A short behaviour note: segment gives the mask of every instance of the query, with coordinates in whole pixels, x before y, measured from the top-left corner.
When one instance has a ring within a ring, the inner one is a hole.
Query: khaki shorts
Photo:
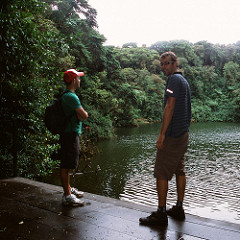
[[[185,154],[187,150],[189,141],[189,134],[188,132],[176,138],[172,137],[166,137],[166,138],[164,142],[164,148],[160,150],[158,148],[157,152],[155,165],[154,172],[154,177],[158,179],[169,180],[171,180],[174,174],[179,175],[185,175]]]

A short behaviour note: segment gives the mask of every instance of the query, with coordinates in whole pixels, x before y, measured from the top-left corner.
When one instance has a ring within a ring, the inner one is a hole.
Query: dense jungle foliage
[[[240,42],[230,45],[218,45],[203,41],[193,44],[185,40],[156,42],[149,47],[144,46],[139,47],[134,43],[126,43],[122,47],[104,46],[105,38],[98,32],[96,19],[97,11],[84,0],[1,0],[0,5],[0,101],[1,105],[0,138],[0,178],[16,175],[28,177],[41,176],[48,173],[59,163],[54,161],[58,147],[58,136],[51,135],[46,129],[43,122],[44,109],[64,86],[62,79],[62,74],[66,69],[75,68],[86,73],[81,82],[81,89],[77,92],[84,107],[89,112],[89,119],[83,123],[88,130],[83,129],[82,146],[87,146],[89,139],[107,138],[112,136],[114,127],[135,126],[140,122],[151,122],[160,120],[162,116],[163,104],[163,97],[166,79],[160,70],[159,54],[170,50],[175,52],[179,58],[179,64],[191,86],[192,94],[192,101],[193,121],[240,121]]]

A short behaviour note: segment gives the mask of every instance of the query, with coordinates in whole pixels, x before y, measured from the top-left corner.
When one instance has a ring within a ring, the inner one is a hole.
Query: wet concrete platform
[[[240,225],[231,223],[203,218],[187,214],[185,222],[179,222],[169,218],[169,224],[167,228],[141,226],[138,219],[143,216],[147,216],[152,211],[156,210],[150,207],[134,204],[88,193],[84,194],[85,206],[75,208],[62,206],[61,202],[62,194],[62,188],[58,186],[42,183],[22,178],[13,178],[9,179],[0,180],[0,239],[3,240],[33,240],[37,239],[46,240],[50,239],[67,240],[81,240],[86,239],[95,240],[148,240],[152,239],[157,240],[202,240],[206,239],[213,240],[240,240]]]

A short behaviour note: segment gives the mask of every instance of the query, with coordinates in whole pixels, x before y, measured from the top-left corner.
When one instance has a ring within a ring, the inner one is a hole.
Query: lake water
[[[190,142],[188,151],[186,155],[186,164],[187,182],[184,205],[185,212],[196,215],[240,224],[240,152],[239,148],[240,138],[240,124],[230,123],[192,123],[190,130]],[[156,180],[153,176],[153,171],[156,151],[156,147],[155,143],[159,132],[160,124],[157,123],[144,125],[138,128],[121,128],[116,131],[116,138],[99,142],[98,147],[103,152],[92,158],[92,170],[95,171],[98,164],[102,170],[96,173],[89,173],[75,176],[74,185],[84,191],[146,205],[157,206]],[[169,183],[169,189],[167,203],[168,208],[176,202],[176,198],[175,177]]]

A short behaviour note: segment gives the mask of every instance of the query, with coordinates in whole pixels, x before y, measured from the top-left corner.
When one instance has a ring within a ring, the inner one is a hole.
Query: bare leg
[[[167,180],[157,179],[156,182],[158,194],[158,208],[156,212],[154,212],[149,216],[144,218],[140,218],[139,220],[141,225],[149,225],[147,226],[153,225],[157,225],[166,227],[168,225],[168,221],[166,209],[166,201],[168,189],[168,182]]]
[[[61,181],[65,196],[66,196],[70,195],[70,191],[71,187],[70,189],[69,178],[69,169],[60,168],[60,175]]]
[[[166,202],[168,189],[168,182],[167,180],[157,179],[157,183],[158,199],[158,206],[160,207],[162,207],[166,206]]]
[[[186,185],[186,176],[181,176],[179,175],[177,176],[176,177],[177,190],[178,200],[179,202],[183,202],[184,198],[185,189]]]

